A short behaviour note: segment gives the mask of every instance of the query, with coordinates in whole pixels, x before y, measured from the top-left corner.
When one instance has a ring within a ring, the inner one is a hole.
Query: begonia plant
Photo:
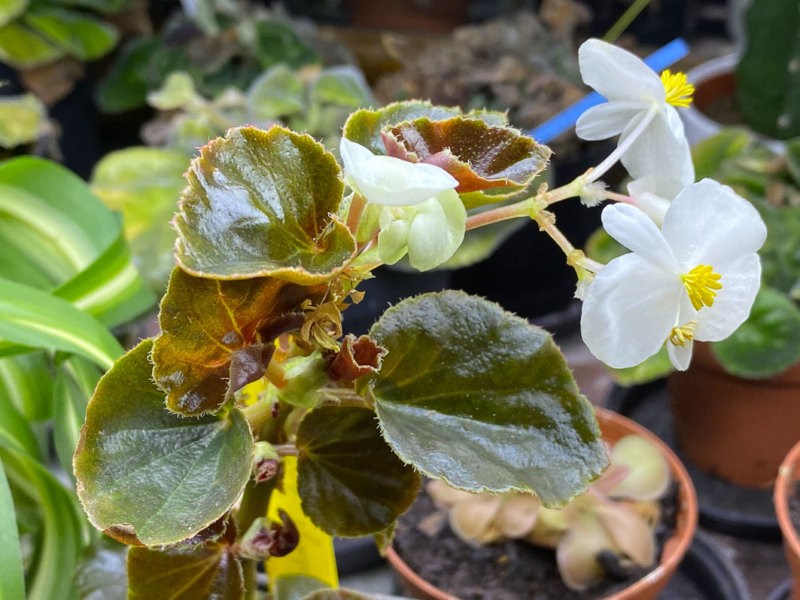
[[[679,76],[639,78],[645,68],[635,57],[592,39],[581,51],[583,78],[632,108],[591,118],[606,120],[605,135],[623,134],[619,147],[602,163],[560,189],[531,183],[547,166],[550,150],[508,125],[504,113],[459,110],[413,101],[353,112],[342,129],[341,164],[312,137],[283,128],[236,127],[204,146],[189,168],[174,219],[176,264],[160,306],[158,337],[143,340],[103,375],[89,404],[74,464],[78,494],[92,524],[132,548],[128,556],[129,597],[165,595],[226,598],[257,597],[256,563],[265,560],[273,595],[289,598],[289,582],[331,584],[320,557],[330,536],[374,535],[381,548],[390,543],[395,519],[413,503],[423,475],[469,492],[532,492],[543,506],[555,509],[585,491],[608,464],[593,412],[549,334],[484,299],[451,290],[409,298],[387,309],[364,337],[347,336],[341,314],[363,297],[358,285],[380,266],[406,255],[417,270],[433,268],[453,255],[466,231],[509,219],[533,219],[559,246],[576,273],[577,293],[586,299],[582,328],[591,348],[607,361],[634,365],[665,344],[674,346],[677,368],[686,368],[694,335],[720,336],[746,318],[752,299],[748,279],[760,268],[754,253],[763,241],[763,222],[735,193],[712,182],[692,183],[688,150],[672,106],[686,104],[688,92]],[[549,205],[575,197],[591,204],[614,197],[599,180],[620,157],[639,178],[651,175],[679,190],[660,228],[635,206],[608,206],[603,213],[614,234],[638,253],[603,264],[589,259],[560,232]],[[706,188],[716,190],[710,201],[731,207],[724,229],[695,246],[687,241],[703,208],[681,201]],[[740,253],[714,241],[729,230],[749,243]],[[645,274],[654,284],[643,290],[632,284]],[[736,307],[722,317],[712,307]]]

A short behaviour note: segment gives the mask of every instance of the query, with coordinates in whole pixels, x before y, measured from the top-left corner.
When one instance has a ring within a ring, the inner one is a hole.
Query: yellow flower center
[[[697,325],[696,321],[692,320],[684,325],[673,328],[667,340],[674,345],[683,347],[693,340],[694,335]]]
[[[673,106],[680,107],[688,107],[692,100],[692,95],[695,90],[694,86],[688,83],[685,73],[680,72],[672,73],[669,69],[662,71],[661,80],[665,90],[667,103]]]
[[[695,310],[699,310],[704,306],[712,306],[716,295],[716,290],[720,290],[724,286],[718,281],[722,278],[720,274],[713,272],[713,267],[705,265],[698,265],[687,273],[682,275],[681,278],[690,300]]]

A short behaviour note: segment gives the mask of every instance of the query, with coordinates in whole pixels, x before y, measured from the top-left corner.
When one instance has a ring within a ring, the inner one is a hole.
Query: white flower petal
[[[619,135],[631,120],[639,113],[648,108],[640,103],[624,101],[611,101],[590,108],[581,114],[576,124],[576,134],[581,138],[587,140],[602,140]]]
[[[455,190],[448,190],[417,206],[419,213],[412,221],[408,237],[408,251],[410,265],[421,271],[432,269],[449,259],[461,244],[464,238],[467,215],[464,206]]]
[[[689,145],[684,134],[679,118],[673,119],[674,108],[665,105],[655,116],[652,121],[622,156],[621,161],[633,178],[638,178],[656,173],[656,194],[665,198],[675,197],[682,188],[694,181],[694,172]],[[620,144],[624,142],[641,120],[636,117],[623,131],[620,137]]]
[[[579,65],[583,81],[609,100],[638,100],[661,103],[665,103],[665,92],[659,76],[640,59],[629,52],[610,44],[597,39],[589,39],[580,46],[579,53]]]
[[[680,371],[685,371],[688,367],[691,361],[693,348],[693,342],[689,341],[685,346],[677,346],[671,343],[667,343],[668,355],[673,366]]]
[[[701,308],[697,313],[696,319],[698,323],[694,338],[702,341],[719,341],[731,335],[748,317],[760,285],[761,271],[760,259],[757,254],[752,253],[724,266],[720,269],[722,289],[718,290],[712,306]]]
[[[635,254],[627,254],[611,261],[595,278],[588,290],[584,303],[581,320],[581,334],[589,350],[599,359],[612,367],[621,368],[635,366],[654,354],[660,349],[676,322],[683,287],[679,279],[666,272],[648,260]]]
[[[657,195],[652,191],[656,189],[656,178],[652,175],[648,175],[630,182],[627,187],[629,195],[633,201],[635,206],[647,214],[655,223],[660,225],[670,205],[670,201]]]
[[[383,205],[400,206],[411,206],[427,200],[439,192],[457,187],[458,181],[443,169],[429,164],[408,162],[394,157],[373,155],[368,149],[343,137],[340,144],[340,152],[349,184],[353,186],[370,202]]]
[[[744,255],[756,252],[763,244],[766,238],[766,228],[757,210],[747,201],[734,193],[732,189],[710,179],[705,179],[683,189],[673,201],[665,216],[662,228],[663,234],[673,250],[683,269],[689,270],[700,264],[710,265],[716,269],[721,265]]]
[[[673,255],[672,251],[658,228],[653,222],[642,210],[627,204],[615,204],[606,206],[601,214],[603,226],[609,235],[634,252],[666,270],[674,273],[678,273],[678,264]]]

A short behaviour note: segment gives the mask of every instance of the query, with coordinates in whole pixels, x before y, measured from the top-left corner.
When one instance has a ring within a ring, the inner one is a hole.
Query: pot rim
[[[774,494],[774,504],[777,517],[783,536],[784,542],[796,556],[800,556],[800,538],[792,522],[789,510],[789,496],[795,479],[794,475],[800,462],[800,442],[797,442],[786,456],[780,467],[775,481]]]
[[[635,422],[610,410],[600,407],[595,407],[595,411],[601,426],[605,423],[615,428],[626,430],[625,435],[634,433],[641,435],[657,446],[668,462],[672,476],[679,485],[678,497],[679,507],[676,526],[672,536],[665,543],[659,564],[651,571],[628,587],[601,600],[633,600],[650,587],[665,583],[673,574],[690,546],[697,526],[698,508],[696,494],[688,472],[673,451],[659,438],[647,429]],[[386,557],[393,568],[404,579],[435,600],[460,600],[441,590],[419,576],[402,560],[392,546],[387,550]]]

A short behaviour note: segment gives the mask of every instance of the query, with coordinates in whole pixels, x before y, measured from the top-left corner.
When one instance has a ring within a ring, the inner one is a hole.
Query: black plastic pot
[[[765,541],[780,541],[781,533],[774,511],[771,489],[751,488],[736,485],[705,472],[694,466],[678,449],[673,429],[669,397],[663,379],[650,384],[628,388],[614,386],[607,402],[607,407],[640,423],[655,433],[677,453],[686,466],[695,486],[698,498],[700,524],[706,528],[739,537]]]
[[[702,598],[709,600],[751,600],[749,590],[742,574],[729,560],[717,542],[707,534],[698,529],[691,546],[677,572],[659,597],[681,599],[689,596],[681,590],[683,586],[690,586],[682,589],[693,589],[700,593]]]
[[[769,595],[766,600],[790,600],[792,587],[792,579],[787,579],[777,586]]]

